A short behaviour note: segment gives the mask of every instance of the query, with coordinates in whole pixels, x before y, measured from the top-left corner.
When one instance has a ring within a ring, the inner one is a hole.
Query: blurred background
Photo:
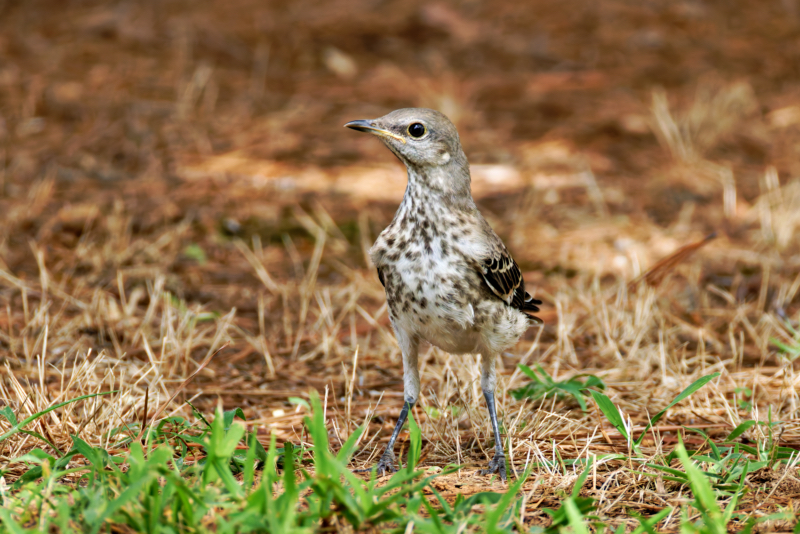
[[[381,393],[395,415],[401,404],[400,360],[386,318],[383,293],[365,252],[390,220],[406,187],[403,168],[378,140],[342,128],[348,120],[378,117],[396,108],[421,106],[441,110],[456,123],[473,170],[473,190],[479,206],[518,260],[531,292],[543,300],[544,331],[531,330],[516,352],[534,354],[554,376],[568,369],[607,369],[606,381],[646,385],[619,394],[634,406],[647,406],[646,393],[676,390],[706,360],[681,360],[696,350],[744,366],[777,365],[769,338],[792,339],[780,322],[797,314],[800,261],[800,5],[797,0],[424,1],[420,0],[192,0],[94,1],[0,0],[0,359],[21,382],[4,379],[3,396],[10,405],[27,396],[45,404],[65,391],[57,367],[84,366],[87,392],[117,381],[126,384],[114,414],[107,406],[78,425],[88,438],[146,411],[145,388],[164,402],[205,356],[228,344],[181,394],[205,409],[220,400],[293,437],[287,399],[313,387],[342,395],[355,387],[354,420],[364,415]],[[612,314],[606,307],[610,297],[658,260],[713,232],[718,237],[672,273],[671,282],[639,304],[618,299]],[[481,408],[472,367],[449,367],[449,358],[440,354],[423,367],[424,390],[446,406],[458,384],[475,389],[475,408]],[[747,401],[754,405],[779,397],[768,381]],[[510,375],[518,360],[507,358],[505,375]]]
[[[332,211],[377,202],[390,211],[404,191],[403,171],[379,142],[342,129],[348,120],[377,117],[399,107],[423,106],[442,110],[458,126],[468,158],[476,165],[476,194],[500,220],[510,213],[523,217],[536,242],[512,241],[512,248],[529,266],[577,268],[560,246],[571,231],[609,215],[661,229],[692,222],[703,233],[727,224],[731,233],[743,229],[736,221],[764,190],[762,182],[769,167],[780,184],[798,175],[800,104],[800,17],[796,0],[638,2],[512,1],[232,1],[53,2],[4,0],[0,5],[0,157],[3,211],[44,179],[64,201],[85,200],[88,193],[98,209],[113,196],[125,205],[142,201],[135,231],[191,216],[209,234],[219,226],[204,216],[229,217],[228,229],[247,238],[255,231],[266,241],[284,221],[273,205],[286,205],[313,198]],[[14,231],[2,229],[2,258],[12,270],[23,269],[31,227]],[[625,237],[594,229],[605,241]],[[188,204],[180,199],[190,189],[198,196]],[[637,232],[623,224],[612,232]]]

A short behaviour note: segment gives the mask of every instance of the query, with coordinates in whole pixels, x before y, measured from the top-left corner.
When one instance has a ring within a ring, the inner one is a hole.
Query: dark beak
[[[357,120],[346,123],[344,126],[350,128],[357,131],[368,132],[371,130],[375,130],[378,128],[373,127],[371,121],[367,120]]]
[[[376,126],[369,120],[357,120],[346,123],[344,126],[362,132],[371,133],[378,136],[395,140],[405,144],[406,140],[402,137],[392,132]]]

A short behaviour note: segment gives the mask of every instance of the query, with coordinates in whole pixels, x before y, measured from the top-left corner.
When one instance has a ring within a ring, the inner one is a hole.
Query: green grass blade
[[[589,390],[590,393],[601,411],[618,432],[624,436],[627,442],[629,437],[621,415],[618,409],[606,394],[593,390]]]
[[[95,534],[101,529],[107,519],[128,503],[133,502],[138,499],[140,494],[145,486],[156,480],[156,475],[152,472],[148,472],[145,476],[131,482],[123,492],[115,499],[106,505],[100,516],[96,518],[94,528],[90,531]]]
[[[539,378],[533,370],[529,367],[523,364],[518,364],[518,367],[522,373],[536,382],[541,382]]]
[[[672,512],[673,508],[668,506],[650,517],[643,517],[632,511],[632,516],[639,521],[640,525],[630,533],[632,534],[641,534],[645,532],[649,534],[658,534],[654,527],[668,515]]]
[[[576,498],[580,495],[580,491],[588,476],[591,471],[592,466],[593,462],[589,461],[586,467],[576,480],[572,492],[572,497]]]
[[[231,426],[235,417],[239,417],[242,421],[246,420],[243,410],[239,407],[231,410],[224,411],[222,415],[225,430],[229,430]]]
[[[10,406],[4,406],[0,411],[0,415],[4,416],[9,422],[12,426],[17,425],[18,421],[13,411]]]
[[[555,387],[556,383],[548,373],[544,369],[540,364],[536,364],[536,370],[541,377],[540,382],[544,384],[550,388]]]
[[[20,433],[25,434],[40,440],[47,444],[53,449],[58,456],[61,456],[61,452],[53,443],[37,432],[24,430],[19,430]]]
[[[684,472],[677,469],[666,466],[663,466],[651,463],[647,463],[646,466],[677,476],[685,476]]]
[[[82,439],[74,435],[71,437],[73,441],[73,447],[79,454],[83,455],[87,462],[91,464],[94,469],[99,470],[103,469],[105,465],[97,451]]]
[[[731,520],[738,504],[739,499],[743,494],[743,490],[746,483],[746,477],[749,471],[748,469],[748,465],[746,464],[742,472],[738,486],[734,493],[733,497],[725,509],[724,514],[724,520],[726,523]]]
[[[199,410],[189,401],[185,401],[192,409],[193,413],[205,424],[207,428],[211,428],[211,424]]]
[[[745,421],[739,425],[725,438],[724,442],[730,442],[736,439],[749,429],[757,423],[753,420],[749,420]]]
[[[568,523],[574,534],[589,534],[589,530],[586,526],[585,518],[578,508],[574,500],[572,499],[568,499],[563,502],[568,520]]]
[[[410,438],[409,449],[407,459],[407,468],[409,472],[414,471],[421,455],[421,432],[410,409],[408,415]]]
[[[255,443],[258,443],[255,431],[249,434],[248,444],[248,448],[246,452],[243,479],[243,485],[246,493],[249,493],[253,484],[256,460],[255,447]]]
[[[740,449],[756,457],[757,458],[759,458],[759,450],[755,447],[739,443],[740,444],[737,444]]]
[[[329,444],[324,413],[318,394],[315,390],[310,390],[310,396],[311,412],[310,417],[306,416],[304,420],[312,440],[313,444],[313,456],[315,467],[318,473],[331,474],[336,470],[330,468],[328,464],[329,460]]]
[[[295,501],[299,495],[299,490],[295,475],[295,457],[293,443],[287,442],[284,447],[284,470],[283,483],[285,500]]]
[[[0,507],[0,519],[2,519],[1,523],[6,531],[12,534],[26,534],[28,530],[21,526],[13,519],[9,510]]]
[[[0,438],[0,442],[4,441],[19,431],[29,423],[44,415],[62,407],[78,401],[105,395],[113,394],[118,392],[117,390],[113,391],[91,394],[86,395],[71,399],[52,406],[40,412],[34,414],[13,426],[4,434]]]
[[[712,452],[712,457],[709,459],[714,462],[717,462],[721,460],[721,453],[719,448],[709,436],[703,431],[699,429],[683,426],[684,430],[696,433],[700,435],[704,438],[705,442],[710,448]]]
[[[432,524],[433,522],[432,528],[426,529],[430,532],[445,534],[448,530],[439,518],[439,511],[434,508],[428,501],[429,500],[423,498],[422,503],[426,509],[430,517]],[[418,526],[416,522],[414,526]],[[404,530],[408,532],[408,529]]]
[[[486,514],[486,524],[491,526],[493,529],[497,526],[506,510],[510,507],[520,490],[523,484],[527,479],[533,467],[529,465],[523,474],[514,484],[510,486],[507,492],[500,499],[494,509]]]
[[[640,445],[650,428],[658,422],[669,409],[689,396],[701,388],[710,381],[721,375],[717,372],[702,377],[694,382],[680,393],[669,405],[657,413],[648,423],[645,429],[635,443],[636,446]]]
[[[701,514],[707,527],[709,528],[709,532],[725,532],[725,529],[720,530],[720,527],[724,527],[722,513],[713,490],[708,480],[702,471],[695,466],[693,461],[689,457],[681,440],[676,449],[676,453],[685,470],[688,481],[695,499],[693,505]]]
[[[343,445],[336,456],[337,461],[345,464],[349,461],[358,440],[365,430],[365,427],[359,426],[348,438]]]

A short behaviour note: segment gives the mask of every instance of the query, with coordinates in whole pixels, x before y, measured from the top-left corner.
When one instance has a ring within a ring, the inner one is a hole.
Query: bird
[[[368,253],[386,293],[389,318],[402,354],[404,394],[404,404],[385,451],[374,467],[379,475],[395,472],[394,444],[421,391],[418,358],[420,342],[425,341],[451,354],[480,354],[481,364],[480,384],[490,417],[495,445],[494,456],[480,474],[495,474],[506,481],[506,464],[495,406],[496,376],[495,363],[498,356],[514,345],[528,328],[543,321],[533,315],[542,303],[528,293],[519,267],[500,238],[480,213],[471,194],[470,168],[456,128],[445,115],[435,110],[420,108],[403,108],[376,119],[350,121],[344,127],[376,135],[407,168],[407,185],[402,201],[392,221],[380,234]]]

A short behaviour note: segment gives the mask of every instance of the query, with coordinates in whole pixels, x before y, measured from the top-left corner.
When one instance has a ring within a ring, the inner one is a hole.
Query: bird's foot
[[[395,457],[393,451],[387,449],[381,457],[378,462],[376,466],[377,475],[380,476],[393,473],[397,471],[397,469],[395,466],[396,462]]]
[[[395,466],[395,456],[392,450],[387,449],[373,468],[356,470],[353,472],[370,472],[376,469],[377,476],[382,476],[396,472],[397,472],[397,468]]]
[[[497,474],[500,476],[501,480],[505,482],[507,480],[506,469],[506,463],[504,454],[500,453],[501,454],[496,453],[494,457],[490,462],[488,468],[479,471],[479,474],[484,475]]]

